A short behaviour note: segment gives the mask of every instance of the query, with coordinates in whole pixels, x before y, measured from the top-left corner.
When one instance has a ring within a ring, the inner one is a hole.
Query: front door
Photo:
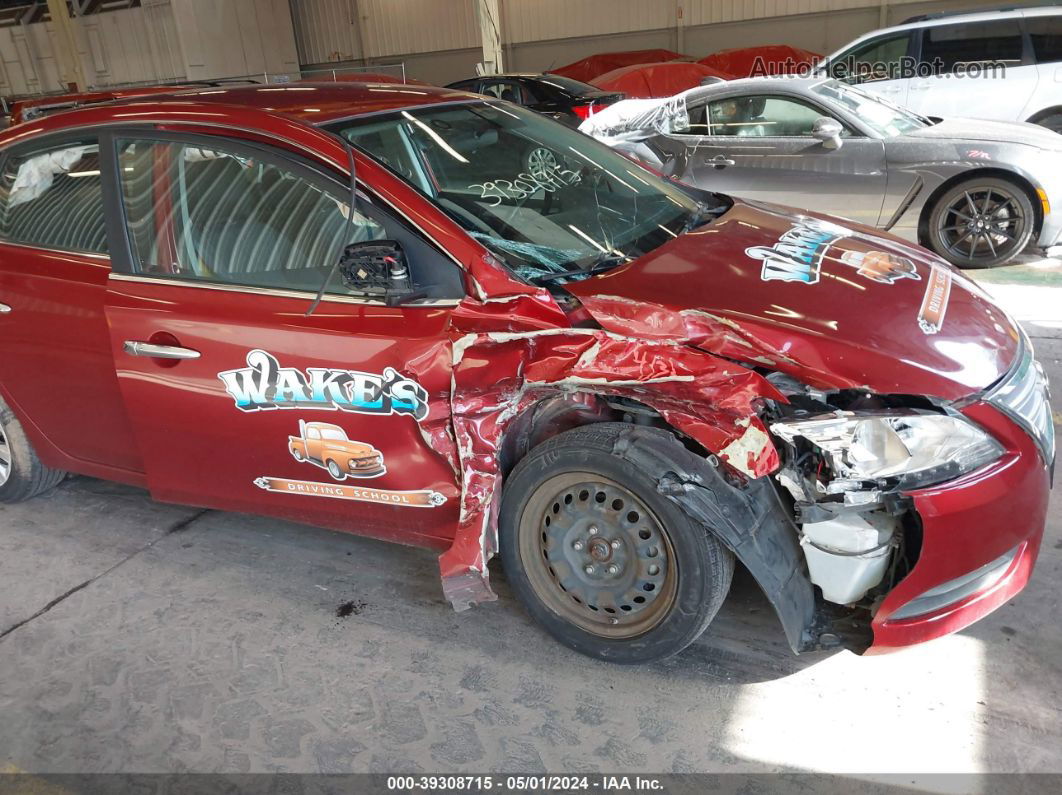
[[[815,120],[826,115],[825,111],[793,98],[768,95],[750,95],[724,98],[690,108],[690,133],[706,130],[707,135],[673,135],[668,137],[681,145],[679,178],[702,188],[746,198],[768,201],[844,217],[869,225],[878,224],[886,181],[886,165],[882,141],[856,135],[846,128],[840,149],[830,149],[810,134]]]
[[[122,392],[144,459],[151,493],[158,499],[276,516],[391,538],[433,543],[450,537],[457,512],[457,489],[453,467],[430,443],[449,423],[450,351],[446,332],[452,296],[437,270],[457,267],[373,197],[363,194],[350,217],[349,192],[326,175],[277,151],[214,137],[134,133],[115,136],[120,191],[124,202],[129,261],[111,277],[107,305],[112,350]],[[398,240],[406,255],[414,283],[426,286],[415,303],[393,307],[353,296],[333,272],[322,302],[306,314],[346,243],[380,239]]]

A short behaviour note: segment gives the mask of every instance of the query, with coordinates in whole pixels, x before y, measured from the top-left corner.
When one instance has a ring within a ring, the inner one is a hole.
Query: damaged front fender
[[[487,579],[487,563],[497,550],[497,513],[501,487],[500,452],[506,432],[521,414],[541,401],[559,396],[582,394],[631,399],[655,410],[669,424],[749,478],[760,478],[778,468],[778,454],[757,414],[757,400],[785,401],[784,397],[758,373],[672,341],[639,339],[593,329],[564,328],[521,332],[471,333],[454,340],[451,411],[462,491],[458,529],[451,547],[439,558],[445,594],[457,611],[494,598]]]

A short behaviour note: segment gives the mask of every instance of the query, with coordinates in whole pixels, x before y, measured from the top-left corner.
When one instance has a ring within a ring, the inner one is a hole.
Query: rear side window
[[[1026,24],[1032,43],[1036,63],[1048,63],[1062,61],[1062,16],[1048,16],[1046,17],[1031,17],[1026,19]]]
[[[923,32],[922,61],[935,65],[941,74],[955,71],[956,65],[989,62],[1020,63],[1022,56],[1022,37],[1018,19],[927,27]]]
[[[55,249],[82,252],[107,253],[107,249],[98,144],[95,140],[87,139],[8,157],[0,175],[0,240]]]

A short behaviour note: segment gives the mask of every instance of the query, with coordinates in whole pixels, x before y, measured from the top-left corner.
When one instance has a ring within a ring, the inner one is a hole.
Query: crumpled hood
[[[933,125],[906,133],[904,137],[935,140],[946,139],[970,141],[1025,144],[1047,150],[1062,151],[1062,136],[1044,127],[1030,123],[993,121],[979,119],[957,118],[947,118]]]
[[[612,272],[567,286],[597,321],[609,331],[658,339],[684,340],[710,352],[784,372],[820,388],[864,388],[880,394],[916,394],[954,400],[981,390],[1003,375],[1017,356],[1019,333],[1005,313],[974,283],[930,252],[869,228],[815,214],[797,215],[786,208],[736,200],[732,209],[719,218]]]

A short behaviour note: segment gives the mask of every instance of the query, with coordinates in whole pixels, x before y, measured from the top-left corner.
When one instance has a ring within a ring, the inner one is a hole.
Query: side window
[[[522,93],[519,85],[510,81],[495,81],[490,83],[485,84],[482,93],[488,96],[518,104],[524,104]]]
[[[307,439],[313,440],[317,440],[321,439],[321,434],[319,430],[311,427],[307,429],[306,434]]]
[[[121,189],[135,270],[146,275],[240,285],[317,292],[348,244],[376,240],[397,240],[404,248],[414,284],[423,298],[451,298],[461,294],[462,281],[456,267],[404,225],[361,195],[351,220],[347,189],[309,170],[281,158],[219,140],[208,145],[137,138],[121,138],[117,142]],[[351,294],[337,274],[328,281],[328,293]]]
[[[870,40],[859,45],[835,59],[830,68],[832,76],[851,82],[864,82],[897,79],[900,75],[900,63],[902,58],[907,55],[911,38],[910,33],[907,32]]]
[[[998,61],[1014,64],[1020,63],[1022,58],[1022,35],[1018,19],[935,26],[923,30],[922,61],[931,64],[938,73],[954,72],[957,65]]]
[[[710,134],[720,136],[761,137],[810,137],[814,121],[824,115],[820,110],[798,101],[772,96],[751,96],[717,100],[708,104],[708,113]]]
[[[0,240],[63,250],[99,253],[107,253],[107,249],[98,144],[93,138],[8,157],[0,177]]]
[[[1036,63],[1049,63],[1062,61],[1062,16],[1047,16],[1045,17],[1026,17],[1026,25],[1032,44]]]

